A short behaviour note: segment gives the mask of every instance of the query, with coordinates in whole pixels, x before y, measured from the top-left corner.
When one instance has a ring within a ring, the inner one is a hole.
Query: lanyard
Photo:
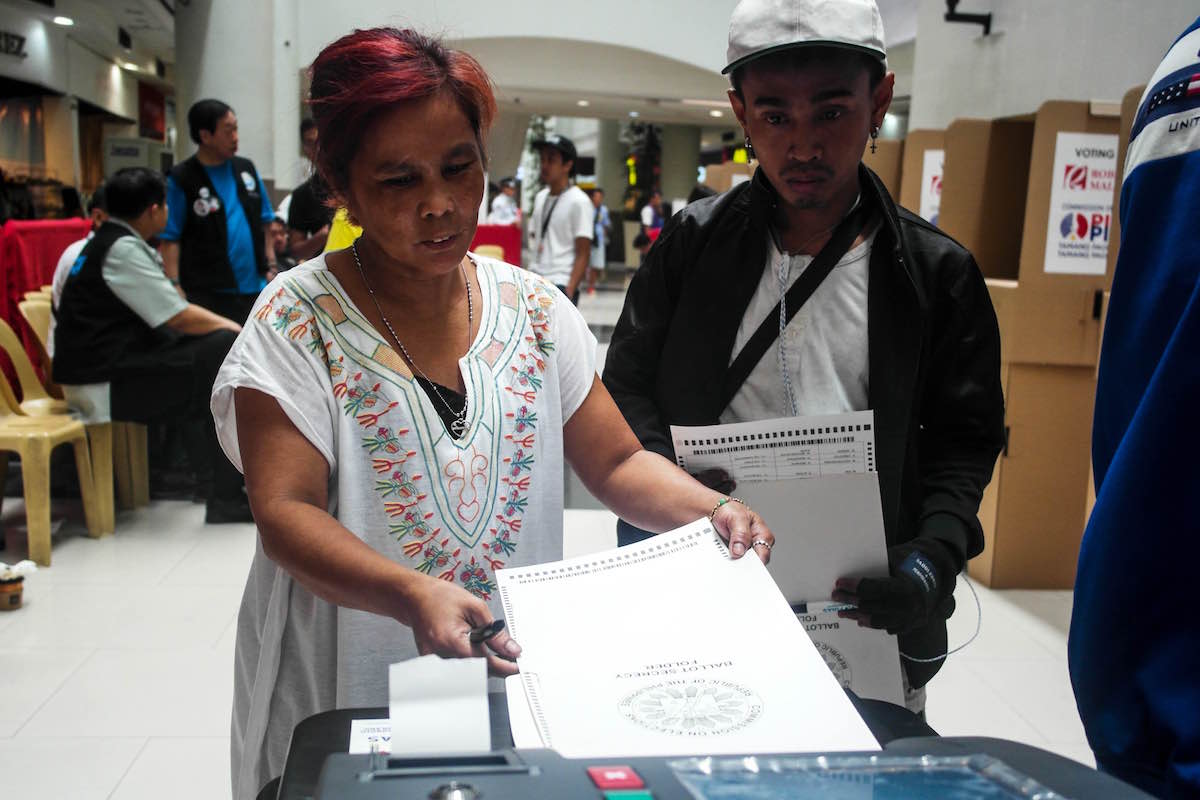
[[[549,208],[544,212],[539,237],[539,245],[544,241],[550,220],[557,204],[562,195],[555,195],[552,203],[550,203]]]
[[[726,409],[755,366],[780,336],[792,318],[846,253],[859,234],[870,227],[874,211],[861,202],[835,229],[829,241],[787,291],[748,340],[728,368],[722,381],[721,408]],[[785,364],[780,364],[784,375],[786,399],[790,407],[794,404],[794,396]],[[780,357],[783,361],[785,355],[781,350]]]

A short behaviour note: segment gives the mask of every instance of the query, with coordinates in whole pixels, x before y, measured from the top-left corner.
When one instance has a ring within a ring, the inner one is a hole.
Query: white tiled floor
[[[150,507],[119,515],[117,535],[98,541],[85,538],[75,512],[55,537],[52,566],[26,580],[25,608],[0,615],[0,769],[6,797],[134,800],[169,795],[178,800],[228,797],[228,731],[232,684],[233,623],[256,532],[250,525],[204,526],[202,506],[179,502],[154,502]],[[1071,605],[1070,592],[991,591],[977,586],[983,610],[983,630],[974,644],[952,658],[929,687],[928,722],[943,735],[987,735],[1022,741],[1092,764],[1067,679],[1065,640]],[[615,545],[614,518],[608,511],[568,511],[565,548],[569,556]],[[952,645],[964,641],[975,628],[975,605],[968,590],[960,584],[950,635]],[[9,499],[4,506],[10,548],[0,552],[0,560],[13,561],[22,554],[20,503]]]

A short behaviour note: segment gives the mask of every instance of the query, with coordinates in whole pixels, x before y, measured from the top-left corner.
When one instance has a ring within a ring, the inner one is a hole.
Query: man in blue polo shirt
[[[256,297],[276,270],[274,251],[266,244],[265,229],[275,216],[265,187],[252,162],[236,155],[238,144],[237,118],[232,109],[222,101],[206,98],[195,103],[188,111],[189,132],[198,149],[194,155],[174,167],[169,174],[167,201],[170,214],[165,231],[161,234],[164,268],[169,279],[181,287],[189,300],[239,323],[245,321]]]

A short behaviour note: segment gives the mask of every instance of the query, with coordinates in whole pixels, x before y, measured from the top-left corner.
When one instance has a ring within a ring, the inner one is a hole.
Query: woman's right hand
[[[412,630],[420,655],[435,654],[445,658],[486,657],[490,674],[500,677],[516,674],[518,670],[515,660],[522,650],[506,631],[502,631],[483,643],[473,644],[469,641],[470,629],[486,625],[493,621],[493,615],[485,602],[453,583],[424,575],[412,594],[408,606],[407,623]]]

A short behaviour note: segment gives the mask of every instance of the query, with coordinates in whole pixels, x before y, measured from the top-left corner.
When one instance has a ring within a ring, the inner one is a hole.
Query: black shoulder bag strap
[[[836,227],[829,241],[785,294],[786,314],[785,327],[848,251],[855,240],[868,226],[872,215],[865,202],[860,202],[857,208]],[[720,410],[727,407],[751,372],[780,334],[779,312],[781,304],[776,304],[727,369],[722,385]]]

